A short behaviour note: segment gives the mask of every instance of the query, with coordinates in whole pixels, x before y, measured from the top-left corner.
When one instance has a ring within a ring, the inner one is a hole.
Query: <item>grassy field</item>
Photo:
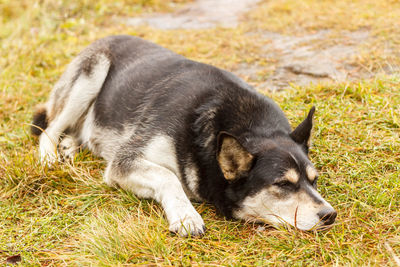
[[[168,12],[188,1],[138,0],[115,1],[111,0],[86,1],[20,0],[0,0],[0,266],[9,256],[21,254],[23,266],[96,265],[102,266],[139,264],[180,265],[306,265],[395,266],[400,252],[400,74],[387,75],[380,73],[386,66],[399,66],[400,36],[400,2],[393,0],[347,0],[263,1],[258,8],[247,14],[238,28],[232,29],[181,30],[163,31],[144,27],[129,27],[122,23],[124,17],[154,12]],[[29,125],[34,105],[45,101],[53,85],[71,59],[84,47],[98,38],[113,34],[131,34],[154,41],[190,58],[231,70],[241,63],[264,65],[266,70],[258,73],[259,79],[251,81],[254,85],[265,80],[273,63],[263,53],[262,30],[297,35],[330,28],[332,37],[343,31],[369,30],[371,38],[359,45],[360,55],[352,60],[362,68],[373,74],[374,79],[337,84],[331,83],[292,88],[282,92],[266,93],[280,104],[294,126],[298,124],[312,104],[317,107],[311,157],[320,171],[319,191],[338,210],[338,217],[334,227],[328,232],[300,232],[293,229],[275,229],[225,220],[210,204],[200,203],[194,205],[205,220],[208,231],[202,238],[179,238],[169,233],[167,223],[158,204],[148,200],[141,200],[126,192],[107,187],[102,181],[103,161],[86,151],[80,152],[72,164],[61,164],[49,169],[40,165],[37,154],[37,141],[29,135]]]

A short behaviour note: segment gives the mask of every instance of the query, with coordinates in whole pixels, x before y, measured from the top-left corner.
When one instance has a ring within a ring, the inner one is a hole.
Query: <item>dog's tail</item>
[[[33,119],[31,127],[31,134],[35,136],[40,136],[41,133],[46,129],[48,125],[48,121],[47,110],[46,105],[42,104],[36,107],[34,112]]]

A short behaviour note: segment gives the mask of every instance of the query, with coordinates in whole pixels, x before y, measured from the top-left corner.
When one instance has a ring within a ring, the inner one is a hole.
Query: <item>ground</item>
[[[6,263],[8,257],[20,254],[23,266],[52,265],[99,265],[103,266],[139,264],[180,265],[352,265],[400,266],[400,78],[399,74],[400,28],[397,21],[400,16],[400,2],[393,0],[325,0],[280,0],[245,1],[248,5],[227,13],[227,19],[217,20],[200,7],[200,22],[193,19],[183,27],[160,27],[151,23],[156,18],[193,18],[202,1],[125,0],[71,1],[0,0],[0,264]],[[37,153],[37,140],[29,135],[29,125],[34,106],[45,101],[52,87],[70,60],[93,40],[112,34],[132,34],[158,43],[192,59],[211,64],[234,72],[279,103],[293,125],[298,124],[313,104],[317,108],[311,158],[320,171],[319,191],[338,211],[337,222],[329,232],[301,232],[291,228],[274,229],[266,226],[226,220],[210,205],[202,202],[194,205],[204,218],[208,231],[202,238],[180,238],[169,233],[167,223],[159,205],[149,200],[140,200],[127,192],[109,188],[102,182],[103,160],[92,156],[87,150],[79,153],[72,164],[60,164],[51,169],[39,165]],[[226,0],[228,6],[234,5]]]

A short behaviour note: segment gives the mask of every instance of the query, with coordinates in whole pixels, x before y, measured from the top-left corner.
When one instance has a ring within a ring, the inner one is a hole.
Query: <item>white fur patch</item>
[[[89,110],[83,123],[82,128],[80,132],[80,137],[82,144],[88,148],[90,150],[95,150],[90,141],[92,137],[96,127],[95,128],[95,123],[94,119],[95,117],[94,110],[94,106],[92,105]]]
[[[176,152],[174,144],[171,138],[165,135],[158,135],[152,139],[146,147],[144,151],[144,158],[156,164],[164,167],[168,169],[174,173],[178,178],[180,175],[179,170],[177,162]]]
[[[112,161],[116,153],[124,143],[126,143],[135,133],[136,126],[132,125],[126,125],[122,131],[115,130],[98,126],[95,121],[94,105],[92,105],[89,110],[83,123],[80,133],[80,139],[83,145],[89,149],[92,153],[105,159],[108,161]]]
[[[250,221],[264,222],[276,226],[281,225],[286,223],[296,227],[301,230],[309,230],[321,224],[321,221],[318,215],[320,211],[328,209],[333,211],[332,206],[324,200],[316,190],[309,185],[308,188],[311,192],[311,194],[302,191],[295,193],[293,193],[288,197],[281,196],[280,189],[272,186],[262,190],[260,192],[253,196],[245,198],[240,208],[234,212],[234,216],[239,219]],[[313,198],[317,198],[322,203],[317,203]]]
[[[46,130],[40,135],[39,140],[39,148],[40,158],[42,163],[47,163],[51,164],[57,161],[57,153],[58,137],[56,138],[49,136],[49,135]]]

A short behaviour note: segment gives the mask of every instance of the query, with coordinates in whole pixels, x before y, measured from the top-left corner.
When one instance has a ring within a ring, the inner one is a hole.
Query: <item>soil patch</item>
[[[367,29],[353,32],[344,32],[332,38],[332,31],[322,30],[314,33],[300,36],[290,36],[272,32],[255,33],[265,39],[265,43],[262,52],[269,59],[268,71],[262,66],[243,64],[239,64],[234,72],[246,80],[257,85],[257,89],[274,91],[286,88],[293,84],[304,86],[309,84],[329,81],[338,82],[363,78],[369,78],[370,74],[361,72],[359,66],[353,63],[359,54],[358,48],[360,43],[366,41],[370,35]],[[197,0],[172,13],[164,14],[154,14],[142,17],[127,19],[127,24],[136,26],[146,24],[152,27],[165,30],[180,29],[204,29],[218,27],[236,27],[240,21],[241,15],[256,7],[260,0]],[[264,73],[263,77],[259,77],[259,73]]]
[[[361,72],[359,66],[353,63],[359,53],[358,48],[359,44],[365,41],[369,38],[369,32],[365,31],[345,32],[333,38],[329,36],[332,33],[328,30],[323,30],[315,33],[301,36],[290,36],[269,32],[261,33],[266,40],[266,44],[263,49],[266,57],[273,60],[272,74],[268,77],[266,81],[258,85],[258,89],[275,91],[289,87],[291,83],[302,86],[312,83],[318,83],[328,81],[341,82],[345,80],[351,80],[363,78],[368,78],[369,74],[365,72]],[[246,76],[250,74],[250,81],[256,73],[262,71],[261,67],[250,66],[249,70],[247,65],[240,65],[236,72],[240,76]]]
[[[152,27],[160,29],[201,29],[212,28],[217,26],[226,27],[236,27],[238,24],[238,19],[242,14],[250,10],[261,0],[198,0],[170,14],[158,14],[142,17],[128,19],[127,24],[136,26],[139,25],[146,24]]]

